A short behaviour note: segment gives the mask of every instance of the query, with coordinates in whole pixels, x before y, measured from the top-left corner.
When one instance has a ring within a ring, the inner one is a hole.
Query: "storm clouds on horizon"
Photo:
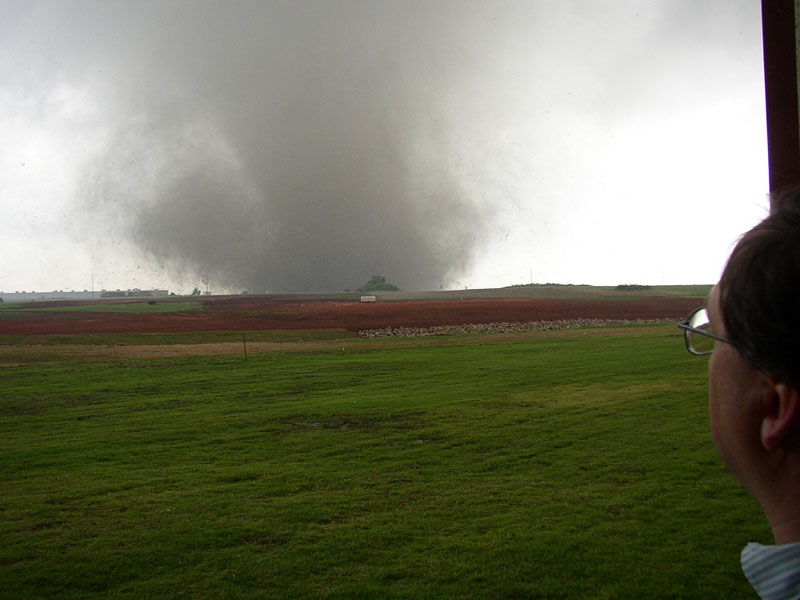
[[[480,210],[448,157],[453,155],[446,106],[470,52],[469,37],[450,34],[443,19],[432,21],[425,11],[407,11],[402,4],[347,2],[220,4],[171,2],[114,10],[105,6],[78,26],[92,40],[82,60],[89,83],[108,104],[106,138],[102,150],[83,173],[80,195],[83,217],[107,223],[104,235],[120,235],[170,270],[193,272],[226,287],[260,291],[333,291],[356,287],[377,273],[406,288],[437,289],[468,267],[482,230],[489,225],[489,214]]]
[[[376,274],[408,290],[457,287],[480,257],[492,253],[503,260],[502,239],[527,233],[556,249],[573,219],[557,212],[573,213],[577,222],[600,211],[578,181],[598,177],[589,163],[614,150],[622,129],[639,119],[671,114],[692,102],[694,87],[710,80],[699,57],[721,64],[745,62],[741,55],[719,56],[707,40],[709,28],[736,30],[747,16],[746,2],[660,2],[640,14],[637,3],[498,1],[244,1],[231,4],[174,0],[143,2],[77,0],[73,2],[11,2],[1,31],[24,61],[2,73],[26,106],[39,102],[60,119],[75,123],[75,147],[83,149],[68,219],[76,239],[101,253],[110,239],[135,250],[153,269],[192,281],[203,279],[225,289],[282,292],[337,291],[358,286]],[[724,102],[737,74],[717,69],[713,89]],[[620,20],[636,25],[623,37],[613,27]],[[668,57],[660,52],[667,40],[682,41]]]

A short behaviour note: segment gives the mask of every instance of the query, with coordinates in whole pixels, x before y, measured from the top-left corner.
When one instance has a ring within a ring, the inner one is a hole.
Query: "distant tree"
[[[619,284],[616,288],[617,291],[639,291],[652,289],[650,285],[630,284]]]
[[[382,291],[399,291],[398,287],[390,283],[387,283],[383,276],[372,276],[368,282],[355,290],[359,292]]]
[[[192,296],[196,296],[201,295],[202,292],[201,291],[199,288],[195,287],[191,294]]]

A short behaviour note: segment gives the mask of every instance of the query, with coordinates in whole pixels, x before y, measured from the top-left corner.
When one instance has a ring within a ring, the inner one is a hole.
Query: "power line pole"
[[[770,192],[788,185],[800,183],[800,127],[798,123],[798,95],[796,21],[797,0],[761,0],[762,23],[769,171],[769,182]]]

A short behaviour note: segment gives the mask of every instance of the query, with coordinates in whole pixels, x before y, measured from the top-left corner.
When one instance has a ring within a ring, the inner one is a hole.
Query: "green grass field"
[[[705,359],[688,355],[675,326],[641,326],[512,336],[418,339],[403,345],[396,341],[330,340],[313,352],[286,340],[284,351],[250,355],[125,359],[58,354],[41,345],[2,363],[0,390],[0,598],[754,598],[739,566],[739,551],[746,542],[772,539],[758,506],[718,462],[707,426]]]
[[[241,343],[243,335],[250,342],[275,342],[279,343],[309,341],[336,340],[356,337],[355,333],[340,329],[303,329],[301,330],[274,330],[243,332],[233,331],[191,332],[132,334],[57,334],[35,335],[0,335],[0,356],[4,347],[8,348],[24,346],[31,347],[73,345],[96,346],[124,346],[157,345],[224,343]],[[46,349],[39,353],[46,358],[49,353]]]
[[[18,302],[8,302],[0,303],[0,319],[5,320],[25,318],[36,318],[42,311],[53,312],[91,312],[114,313],[182,313],[203,310],[203,304],[198,300],[177,301],[172,299],[164,300],[133,299],[123,302],[116,300],[99,300],[94,303],[79,304],[70,306],[60,306],[48,300],[22,303]]]

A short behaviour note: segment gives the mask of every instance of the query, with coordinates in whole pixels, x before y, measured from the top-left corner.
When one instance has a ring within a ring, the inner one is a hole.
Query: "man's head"
[[[713,332],[725,341],[716,344],[709,367],[709,406],[712,432],[717,449],[725,464],[755,495],[769,519],[777,542],[800,541],[800,195],[795,194],[794,200],[783,199],[773,205],[772,214],[742,237],[730,257],[719,283],[712,292],[708,308]]]
[[[724,325],[729,338],[753,367],[800,389],[800,275],[800,203],[792,204],[787,203],[743,236],[731,255],[718,286],[719,301]]]

